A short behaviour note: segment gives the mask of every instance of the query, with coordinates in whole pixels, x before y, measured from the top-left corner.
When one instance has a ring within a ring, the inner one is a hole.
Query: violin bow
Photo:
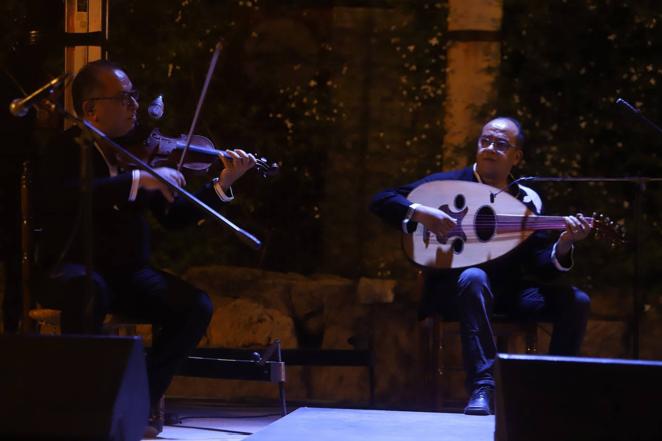
[[[207,73],[200,96],[198,100],[193,119],[186,139],[186,143],[176,170],[181,171],[184,160],[191,143],[194,132],[197,124],[201,109],[205,99],[210,81],[218,60],[222,46],[220,40],[216,45]],[[190,200],[195,199],[200,207],[201,207],[232,229],[240,240],[248,245],[252,248],[258,250],[261,246],[261,242],[253,235],[237,226],[226,218],[197,199],[183,190],[180,191]]]
[[[218,60],[222,46],[220,40],[216,45],[206,76],[200,96],[198,100],[193,119],[186,139],[186,143],[181,155],[180,160],[177,166],[177,170],[180,172],[186,155],[192,140],[193,135],[197,124],[201,109],[207,94],[209,84]]]

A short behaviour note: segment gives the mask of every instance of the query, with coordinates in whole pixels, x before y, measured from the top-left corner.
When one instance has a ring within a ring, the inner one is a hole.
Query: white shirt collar
[[[478,182],[482,184],[483,182],[480,176],[477,171],[477,165],[475,162],[473,165],[473,172],[475,177]]]

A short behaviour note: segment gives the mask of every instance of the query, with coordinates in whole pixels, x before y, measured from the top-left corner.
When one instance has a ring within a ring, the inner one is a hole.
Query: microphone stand
[[[634,184],[636,188],[634,204],[634,221],[635,225],[634,234],[634,255],[633,270],[632,293],[632,307],[633,311],[632,328],[632,354],[634,359],[638,359],[640,351],[640,324],[642,309],[642,301],[640,292],[641,264],[640,254],[641,248],[642,215],[643,203],[643,195],[647,188],[647,184],[653,182],[662,182],[662,178],[650,177],[620,177],[616,178],[602,177],[539,177],[529,176],[518,179],[513,182],[531,181],[540,182],[620,182]]]
[[[635,237],[636,241],[635,246],[635,287],[638,289],[634,292],[635,296],[634,306],[635,308],[635,318],[636,346],[634,346],[636,359],[638,358],[639,342],[638,343],[639,333],[638,325],[641,312],[641,303],[638,299],[639,271],[639,253],[641,245],[639,232],[641,227],[641,214],[643,203],[643,194],[647,188],[646,185],[649,182],[656,182],[662,180],[659,178],[641,178],[636,182],[639,190],[636,194],[635,201],[635,214],[637,235]],[[657,124],[648,118],[635,106],[620,97],[616,99],[616,104],[625,108],[638,119],[658,134],[662,134],[662,128]]]

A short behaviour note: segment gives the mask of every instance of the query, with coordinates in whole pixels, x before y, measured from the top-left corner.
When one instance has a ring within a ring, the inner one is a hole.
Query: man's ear
[[[95,112],[95,110],[94,101],[90,100],[87,100],[82,103],[83,114],[83,118],[84,117],[88,118],[94,116]]]
[[[514,165],[519,165],[523,158],[523,153],[522,149],[518,148],[513,152],[514,156]]]

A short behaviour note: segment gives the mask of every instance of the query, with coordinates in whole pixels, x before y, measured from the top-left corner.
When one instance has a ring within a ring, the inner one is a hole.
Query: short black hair
[[[79,117],[83,117],[82,105],[83,101],[92,97],[93,95],[102,85],[98,78],[98,74],[103,71],[116,69],[123,70],[118,64],[107,60],[96,60],[85,65],[78,73],[72,83],[72,96],[74,108]]]
[[[524,144],[525,140],[525,137],[522,126],[518,119],[510,116],[497,116],[491,120],[498,119],[502,119],[507,120],[511,122],[515,125],[517,129],[517,133],[516,137],[519,149],[523,149]]]

